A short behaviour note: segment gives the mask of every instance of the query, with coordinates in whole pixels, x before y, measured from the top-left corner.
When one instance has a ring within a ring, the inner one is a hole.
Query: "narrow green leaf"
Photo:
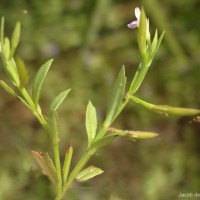
[[[10,48],[10,42],[8,38],[6,36],[4,43],[4,45],[3,50],[4,48],[3,55],[5,56],[6,60],[9,60]]]
[[[28,82],[29,78],[28,72],[26,66],[24,62],[21,58],[18,57],[15,59],[18,72],[20,81],[20,87],[22,88],[26,86]]]
[[[192,116],[196,115],[200,113],[200,110],[199,109],[187,108],[180,107],[176,107],[165,105],[153,105],[150,109],[153,111],[163,114],[167,115],[182,116]]]
[[[4,45],[4,17],[2,17],[1,20],[1,37],[0,35],[1,42],[1,46]]]
[[[73,147],[70,145],[66,153],[64,162],[63,167],[63,179],[64,183],[65,183],[68,177],[70,167],[73,153]]]
[[[5,21],[3,16],[1,19],[1,32],[0,33],[1,33],[0,37],[1,41],[1,47],[0,52],[1,50],[2,58],[5,59],[6,58],[4,54],[5,50],[4,49],[5,44],[4,37],[4,27]]]
[[[50,107],[52,110],[57,110],[60,105],[64,100],[67,96],[69,92],[71,89],[67,89],[69,90],[66,90],[62,92],[57,96],[55,98],[52,103]]]
[[[19,87],[20,83],[19,75],[17,69],[16,64],[14,60],[15,59],[10,59],[12,60],[9,60],[4,63],[5,65],[4,69],[5,69],[6,72],[12,82],[15,86]]]
[[[147,29],[147,21],[145,13],[144,8],[142,7],[140,16],[139,27],[137,36],[138,44],[139,49],[142,56],[144,59],[146,56],[146,43],[147,37],[146,39]]]
[[[152,111],[162,114],[166,115],[183,116],[191,116],[196,115],[200,113],[200,110],[198,109],[187,108],[179,107],[175,107],[167,105],[157,105],[149,103],[138,98],[134,96],[130,96],[130,100],[131,99],[137,103]]]
[[[53,61],[51,58],[50,60],[49,60],[43,65],[41,67],[37,73],[35,78],[34,81],[32,90],[32,94],[33,100],[36,105],[38,105],[39,98],[42,85],[45,78],[51,65]]]
[[[57,183],[56,172],[56,170],[53,164],[52,160],[49,156],[48,153],[44,153],[40,152],[32,151],[32,153],[34,157],[41,169],[44,174],[48,176],[48,177],[51,181],[52,182],[55,184]]]
[[[4,82],[5,81],[0,80],[0,83],[3,88],[10,94],[13,96],[17,97],[18,96],[16,92],[9,86]]]
[[[163,39],[165,32],[164,30],[158,40],[156,49],[155,50],[155,54],[158,49]]]
[[[109,127],[108,131],[112,132],[112,136],[113,135],[124,137],[131,140],[135,141],[137,139],[147,139],[155,137],[159,136],[157,135],[159,134],[152,132],[140,131],[126,130],[122,130],[111,127]]]
[[[103,173],[104,171],[101,169],[93,166],[89,166],[89,167],[81,171],[76,177],[76,179],[80,182],[86,181],[94,177]]]
[[[106,128],[109,127],[114,120],[118,111],[118,109],[120,105],[122,102],[123,97],[126,84],[126,81],[125,70],[124,66],[123,66],[120,71],[116,81],[115,84],[111,97],[110,101],[109,101],[107,113],[106,119],[104,123],[104,125]]]
[[[154,132],[140,131],[129,131],[128,135],[126,136],[127,138],[132,140],[143,139],[148,139],[153,138],[158,136],[160,134],[158,134]]]
[[[19,21],[17,21],[17,22],[14,29],[11,40],[11,49],[9,57],[10,59],[12,58],[19,43],[20,37],[20,33],[21,25]]]
[[[96,110],[95,108],[89,100],[88,106],[87,104],[86,115],[86,121],[85,121],[87,133],[88,139],[88,146],[89,148],[92,142],[95,137],[97,128],[97,119]]]
[[[133,79],[132,80],[131,85],[129,91],[130,94],[132,94],[136,93],[143,81],[148,71],[150,65],[146,63],[142,62],[141,62],[138,67]]]
[[[155,51],[157,47],[158,36],[157,31],[156,29],[155,34],[153,40],[150,47],[150,54],[149,52],[150,56],[151,58],[152,56],[151,60],[155,54]]]

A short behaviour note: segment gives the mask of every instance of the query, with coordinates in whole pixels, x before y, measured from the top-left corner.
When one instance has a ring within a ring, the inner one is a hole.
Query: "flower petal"
[[[136,6],[135,11],[135,15],[138,21],[139,21],[141,12],[138,6],[137,8]]]
[[[139,21],[137,20],[135,20],[133,21],[127,25],[129,27],[127,28],[133,29],[139,26]]]

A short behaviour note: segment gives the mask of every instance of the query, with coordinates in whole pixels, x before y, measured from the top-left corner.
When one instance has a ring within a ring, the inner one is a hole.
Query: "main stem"
[[[82,157],[77,164],[71,173],[66,183],[64,184],[62,193],[57,195],[56,199],[54,200],[60,200],[64,197],[65,193],[69,187],[76,177],[77,175],[82,169],[91,157],[96,153],[97,149],[88,149],[83,155]],[[95,139],[95,141],[100,140],[106,134],[107,130],[108,127],[102,126],[102,127],[99,131]],[[127,93],[127,98],[126,102],[121,104],[118,110],[121,111],[119,112],[118,112],[115,118],[117,118],[117,117],[120,113],[128,102],[129,100],[128,94]]]
[[[57,195],[57,196],[55,200],[61,200],[64,196],[67,190],[74,180],[79,172],[80,172],[87,162],[95,153],[97,149],[90,149],[86,151],[75,167],[71,173],[66,183],[64,184],[62,193]]]
[[[59,147],[58,143],[59,139],[58,137],[58,133],[53,133],[52,140],[53,149],[54,159],[56,170],[57,180],[58,178],[57,187],[57,193],[60,194],[62,193],[62,177],[61,173],[60,158]],[[27,102],[31,109],[31,111],[33,114],[38,120],[42,126],[45,130],[46,131],[48,131],[48,126],[47,121],[42,113],[41,108],[40,110],[39,104],[37,107],[35,104],[28,93],[25,88],[20,88],[22,89],[19,89],[26,102]]]
[[[77,175],[82,169],[91,157],[96,153],[97,149],[88,149],[83,155],[71,173],[66,183],[65,183],[62,188],[62,178],[61,173],[60,158],[58,140],[58,134],[54,134],[52,138],[54,155],[57,177],[58,178],[57,193],[55,200],[60,200],[64,197],[65,193],[76,177]],[[137,71],[134,77],[128,92],[125,97],[125,102],[122,102],[119,107],[116,115],[114,119],[112,120],[114,121],[122,111],[126,105],[129,101],[129,95],[132,94],[132,95],[137,91],[143,80],[147,72],[149,67],[147,63],[146,62],[142,62],[139,66]],[[43,115],[41,111],[37,109],[34,103],[29,95],[25,89],[21,89],[21,93],[29,105],[34,108],[33,113],[37,118],[46,131],[47,129],[47,122]],[[103,125],[99,132],[98,133],[95,139],[95,141],[102,139],[106,133],[108,128]]]
[[[137,91],[143,80],[148,70],[149,66],[150,65],[146,62],[141,62],[130,86],[129,90],[124,98],[126,102],[122,102],[119,107],[116,115],[113,120],[114,121],[122,111],[129,101],[130,99],[129,95],[132,94],[132,95]],[[93,150],[88,150],[84,153],[82,157],[73,170],[70,175],[68,181],[64,184],[62,193],[57,195],[56,199],[54,200],[61,200],[63,197],[65,193],[77,175],[82,169],[90,158],[94,155],[97,150],[98,149],[91,149]],[[108,127],[105,127],[104,124],[98,133],[95,139],[95,141],[102,139],[106,133]]]

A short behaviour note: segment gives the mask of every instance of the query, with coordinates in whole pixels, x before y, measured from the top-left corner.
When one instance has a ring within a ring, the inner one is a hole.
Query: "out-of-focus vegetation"
[[[6,18],[6,31],[9,35],[17,19],[22,22],[22,32],[20,45],[17,52],[25,61],[29,67],[29,72],[33,77],[40,65],[50,58],[56,58],[45,82],[41,103],[44,109],[48,107],[54,96],[64,89],[73,88],[70,97],[62,106],[60,116],[62,133],[61,138],[61,150],[63,157],[69,144],[73,144],[75,151],[74,163],[80,156],[82,151],[86,146],[86,136],[84,124],[86,105],[90,98],[98,109],[98,116],[101,120],[105,115],[107,102],[120,67],[124,64],[129,81],[134,74],[140,59],[136,41],[136,30],[130,30],[126,26],[134,17],[134,8],[141,5],[139,1],[127,0],[103,0],[99,1],[85,0],[49,0],[43,1],[37,0],[21,1],[4,0],[0,1],[0,15]],[[92,161],[105,170],[104,174],[84,184],[75,183],[68,194],[68,198],[74,200],[94,199],[125,200],[135,199],[142,200],[160,200],[177,199],[179,193],[200,192],[200,124],[191,122],[191,118],[170,118],[152,113],[135,104],[131,103],[114,124],[118,128],[160,132],[160,138],[134,143],[116,139],[111,145],[99,152]],[[161,2],[157,0],[145,0],[144,5],[150,20],[150,24],[161,32],[166,29],[165,39],[144,82],[138,95],[151,102],[158,104],[169,104],[177,106],[200,108],[200,79],[200,29],[199,12],[200,2],[196,0],[167,0]],[[30,152],[32,150],[47,151],[50,139],[43,131],[34,117],[15,99],[7,94],[4,90],[0,88],[0,161],[0,199],[11,200],[19,200],[23,199],[36,200],[53,199],[54,190],[49,184],[48,180],[39,172]],[[1,68],[1,78],[4,79],[4,73]]]

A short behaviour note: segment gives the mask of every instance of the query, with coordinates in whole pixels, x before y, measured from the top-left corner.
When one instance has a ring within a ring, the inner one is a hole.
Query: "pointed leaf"
[[[20,80],[20,87],[22,88],[26,86],[28,82],[29,78],[28,72],[26,66],[24,62],[21,58],[18,57],[15,59],[18,72]]]
[[[113,135],[124,137],[131,140],[135,141],[137,139],[147,139],[152,138],[158,136],[158,134],[153,132],[140,131],[126,130],[122,130],[111,127],[109,127],[108,131],[112,132],[112,136]]]
[[[20,33],[21,25],[19,21],[18,21],[15,26],[12,36],[11,41],[11,51],[9,56],[10,60],[12,58],[19,43],[20,37]]]
[[[80,182],[86,181],[94,177],[103,173],[104,171],[99,168],[93,166],[89,166],[89,167],[83,170],[77,175],[76,179]]]
[[[64,162],[63,167],[63,179],[64,183],[65,183],[68,177],[70,167],[71,163],[71,161],[73,153],[73,147],[70,145],[66,153]]]
[[[69,92],[71,89],[67,89],[69,90],[66,90],[62,92],[57,96],[55,98],[52,103],[50,107],[52,110],[57,110],[60,105],[64,100],[67,96]]]
[[[105,127],[109,127],[110,125],[114,120],[118,111],[119,106],[122,102],[123,97],[126,84],[125,70],[124,66],[123,66],[119,73],[119,74],[115,83],[115,84],[108,107],[106,119],[104,125]]]
[[[35,104],[38,105],[39,98],[42,85],[45,78],[51,65],[53,60],[51,60],[53,59],[49,60],[43,65],[41,67],[37,73],[35,78],[34,81],[33,85],[32,92],[33,99]]]
[[[1,20],[1,37],[0,35],[1,42],[1,46],[4,45],[4,20],[5,22],[4,17],[2,17]]]
[[[137,36],[138,44],[139,49],[142,56],[144,59],[146,56],[146,41],[147,37],[146,39],[147,25],[147,21],[144,9],[142,6],[140,17],[139,23],[139,27]]]
[[[153,138],[158,136],[160,134],[158,134],[154,132],[139,131],[129,131],[127,136],[126,136],[127,138],[132,140],[143,139],[148,139]]]
[[[200,114],[200,109],[186,108],[181,107],[177,107],[166,105],[153,105],[150,109],[150,110],[163,114],[167,115],[182,116],[193,116],[199,114]]]
[[[86,127],[88,138],[88,147],[90,146],[92,142],[95,137],[97,128],[97,119],[96,110],[95,108],[89,100],[88,106],[87,104],[86,117],[86,122],[85,120]]]
[[[50,180],[51,180],[55,185],[57,181],[56,174],[56,170],[53,164],[52,160],[49,156],[48,153],[44,153],[40,152],[32,151],[32,153],[34,157],[41,169],[44,174],[47,175]]]
[[[16,64],[13,58],[10,60],[6,61],[5,65],[5,69],[7,74],[12,82],[15,86],[19,87],[20,83],[19,75],[17,69]]]
[[[3,16],[1,19],[1,37],[0,35],[1,43],[1,50],[0,48],[1,52],[2,56],[3,54],[2,58],[5,59],[6,58],[5,53],[5,44],[4,33],[4,29],[5,21]]]
[[[149,103],[134,96],[129,96],[131,100],[132,100],[148,109],[155,112],[166,115],[184,116],[191,116],[196,115],[200,113],[200,110],[198,109],[187,108],[179,107],[175,107],[167,105],[157,105]]]
[[[152,43],[150,47],[150,57],[152,57],[151,60],[155,54],[155,51],[157,47],[158,36],[157,31],[156,29],[155,33]]]
[[[156,52],[160,45],[163,39],[165,32],[164,30],[158,40],[157,45],[157,46],[154,53],[156,53]]]
[[[6,60],[9,60],[10,48],[10,42],[8,38],[6,36],[3,46],[3,54]]]

